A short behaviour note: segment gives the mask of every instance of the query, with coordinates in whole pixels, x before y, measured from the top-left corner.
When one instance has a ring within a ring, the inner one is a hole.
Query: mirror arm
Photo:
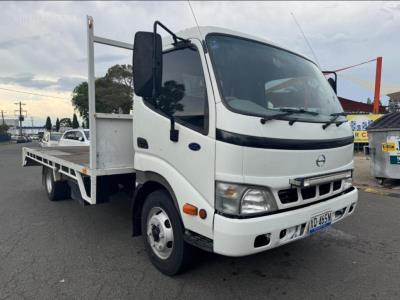
[[[178,43],[178,40],[183,41],[189,41],[185,39],[178,36],[168,28],[160,22],[158,20],[154,22],[153,28],[153,32],[156,33],[156,29],[157,25],[158,25],[166,31],[173,37],[174,43],[174,44]]]
[[[156,21],[153,26],[153,49],[152,62],[153,60],[152,67],[152,79],[153,83],[152,88],[152,97],[155,98],[156,96],[156,80],[155,76],[156,72],[156,40],[157,26],[157,22],[159,21]]]
[[[179,129],[178,131],[175,127],[175,120],[174,116],[171,116],[170,119],[170,125],[171,123],[170,132],[170,140],[173,142],[178,142],[179,140]]]

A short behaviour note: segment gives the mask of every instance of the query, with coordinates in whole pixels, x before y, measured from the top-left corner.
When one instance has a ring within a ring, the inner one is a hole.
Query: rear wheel
[[[42,180],[49,199],[51,201],[56,201],[60,200],[69,199],[70,197],[70,189],[68,185],[67,181],[55,181],[54,178],[53,170],[49,168],[45,167],[43,169],[42,176]]]
[[[378,177],[376,178],[379,185],[383,185],[384,183],[384,178]]]
[[[171,276],[180,273],[189,267],[192,260],[193,247],[185,242],[183,238],[184,232],[184,228],[180,218],[179,214],[174,205],[171,198],[167,192],[162,190],[157,190],[148,195],[143,206],[142,213],[142,232],[144,239],[146,251],[153,265],[163,273]]]

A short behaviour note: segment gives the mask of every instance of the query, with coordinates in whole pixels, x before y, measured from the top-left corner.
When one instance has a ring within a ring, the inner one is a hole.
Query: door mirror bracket
[[[162,42],[161,37],[157,32],[157,26],[159,26],[169,33],[172,37],[175,45],[181,46],[183,44],[190,45],[190,41],[179,37],[159,21],[155,21],[153,27],[153,32],[146,32],[140,31],[135,34],[133,49],[133,77],[135,94],[146,99],[152,97],[153,99],[159,96],[161,90],[162,80]]]

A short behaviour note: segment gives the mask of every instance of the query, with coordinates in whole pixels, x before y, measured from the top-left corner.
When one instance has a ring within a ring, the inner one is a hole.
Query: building
[[[22,126],[22,134],[25,135],[38,135],[40,131],[41,132],[45,132],[45,127],[43,126]],[[17,127],[13,127],[8,130],[8,133],[12,135],[19,135],[19,126],[15,126]]]
[[[344,111],[348,114],[366,114],[373,113],[373,103],[369,104],[352,100],[341,97],[338,97]],[[387,113],[387,107],[380,105],[379,108],[379,113],[382,114]]]
[[[18,126],[18,122],[19,122],[17,118],[4,118],[4,123],[10,127],[11,128],[16,127]],[[3,124],[1,119],[0,124]]]
[[[387,95],[389,98],[389,109],[391,112],[396,111],[400,111],[400,91],[396,92],[388,94]]]

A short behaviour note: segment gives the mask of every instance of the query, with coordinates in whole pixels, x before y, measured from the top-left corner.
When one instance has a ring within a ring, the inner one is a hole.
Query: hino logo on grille
[[[322,167],[325,163],[326,162],[326,158],[325,155],[322,155],[318,156],[318,157],[316,161],[316,165],[319,167]]]

